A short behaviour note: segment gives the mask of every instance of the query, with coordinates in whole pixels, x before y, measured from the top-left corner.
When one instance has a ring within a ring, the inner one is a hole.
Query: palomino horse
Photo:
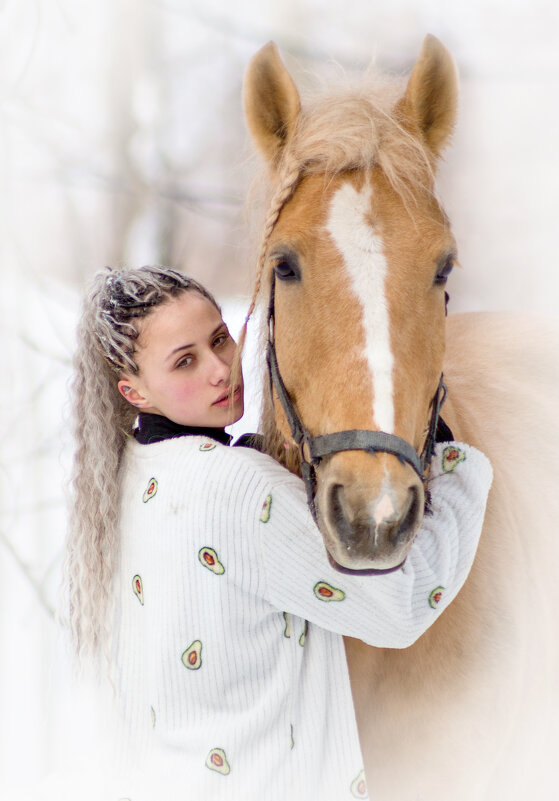
[[[474,444],[488,455],[495,469],[484,528],[473,570],[457,599],[412,647],[402,650],[375,649],[349,639],[347,652],[370,795],[376,801],[557,801],[559,797],[559,661],[558,634],[559,495],[555,485],[559,475],[557,330],[517,314],[465,314],[445,319],[445,284],[457,256],[449,223],[434,194],[434,171],[456,121],[457,83],[452,58],[437,40],[428,36],[405,88],[368,87],[334,93],[302,106],[299,93],[272,43],[253,58],[245,80],[245,106],[250,133],[267,163],[270,200],[259,266],[263,295],[274,289],[274,336],[281,379],[298,416],[312,436],[350,430],[381,430],[422,450],[442,370],[449,390],[443,414],[456,439]],[[409,549],[423,512],[424,486],[410,463],[389,452],[374,455],[354,449],[325,454],[316,467],[316,515],[331,557],[346,570],[398,566]],[[271,453],[294,471],[301,466],[284,411],[275,393],[265,406],[263,425]]]

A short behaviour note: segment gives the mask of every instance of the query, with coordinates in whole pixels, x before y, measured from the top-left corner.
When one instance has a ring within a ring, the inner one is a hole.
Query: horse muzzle
[[[343,571],[377,572],[398,569],[405,560],[422,519],[424,507],[424,492],[421,480],[409,466],[403,465],[392,455],[351,454],[334,455],[319,472],[316,505],[319,524],[332,565]]]

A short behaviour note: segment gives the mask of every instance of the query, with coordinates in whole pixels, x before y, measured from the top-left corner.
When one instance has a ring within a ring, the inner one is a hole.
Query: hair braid
[[[233,383],[236,383],[237,378],[240,374],[240,368],[242,355],[246,338],[248,323],[255,309],[262,284],[269,239],[279,218],[282,209],[295,190],[301,178],[304,166],[299,160],[293,158],[291,162],[284,162],[281,169],[278,186],[271,199],[270,206],[265,222],[257,264],[255,285],[247,314],[238,339],[235,357],[232,368]]]

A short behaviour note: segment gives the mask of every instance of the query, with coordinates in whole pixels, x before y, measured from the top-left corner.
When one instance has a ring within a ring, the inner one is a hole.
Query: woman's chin
[[[225,425],[231,425],[239,421],[243,417],[244,413],[244,406],[242,402],[240,404],[240,409],[238,404],[235,404],[234,409],[230,411],[232,412],[228,421]]]

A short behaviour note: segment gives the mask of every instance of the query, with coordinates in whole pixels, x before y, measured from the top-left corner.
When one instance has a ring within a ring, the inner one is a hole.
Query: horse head
[[[418,453],[422,450],[442,368],[445,321],[445,283],[456,258],[456,247],[447,218],[434,193],[435,165],[454,127],[457,101],[456,71],[451,57],[439,41],[429,35],[405,86],[348,89],[305,104],[272,42],[256,54],[248,67],[244,89],[246,120],[255,143],[267,163],[271,197],[259,265],[263,286],[274,287],[274,332],[277,360],[285,388],[296,413],[312,436],[351,430],[381,431],[409,442]],[[393,569],[405,560],[424,511],[424,480],[408,462],[393,454],[347,450],[326,455],[317,463],[315,504],[318,522],[331,560],[344,570]],[[291,443],[292,435],[276,393],[268,406],[277,441]]]

